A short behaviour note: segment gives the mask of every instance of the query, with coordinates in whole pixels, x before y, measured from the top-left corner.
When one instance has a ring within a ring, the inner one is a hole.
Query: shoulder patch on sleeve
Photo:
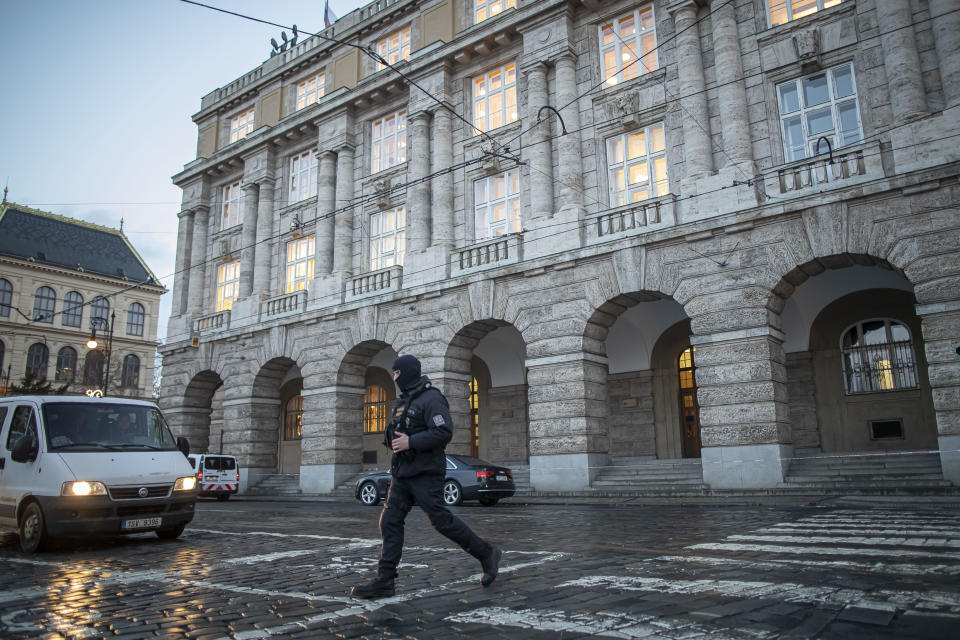
[[[443,426],[445,425],[445,421],[442,415],[438,414],[433,416],[433,421],[436,426]]]

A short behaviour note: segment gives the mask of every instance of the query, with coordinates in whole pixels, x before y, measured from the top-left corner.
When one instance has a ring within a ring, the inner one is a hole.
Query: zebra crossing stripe
[[[685,547],[692,550],[783,553],[797,555],[801,554],[847,556],[880,556],[886,558],[890,557],[892,551],[888,549],[844,547],[788,546],[768,544],[712,543],[702,543]],[[898,557],[928,558],[938,560],[960,560],[960,554],[945,552],[940,553],[905,549],[899,549],[895,552]]]
[[[942,547],[954,549],[960,549],[960,539],[936,538],[938,539],[922,538],[890,537],[888,538],[860,536],[827,536],[811,535],[801,536],[779,535],[731,535],[724,539],[734,541],[754,541],[776,543],[813,543],[834,544],[838,543],[889,546],[928,547]]]
[[[682,629],[693,637],[709,634],[710,640],[723,640],[729,637],[713,628],[709,628],[698,623],[654,616],[629,614],[621,612],[569,613],[559,610],[514,609],[502,607],[485,607],[446,616],[445,621],[456,623],[469,623],[502,627],[512,627],[547,632],[585,634],[603,637],[623,638],[662,637],[662,633]]]
[[[794,565],[817,570],[830,569],[854,570],[863,572],[892,575],[960,575],[960,566],[940,564],[935,565],[879,562],[863,562],[844,560],[822,560],[787,558],[773,558],[761,561],[709,556],[658,556],[644,562],[661,562],[669,564],[683,563],[700,564],[719,567],[731,566],[743,569],[776,569]]]

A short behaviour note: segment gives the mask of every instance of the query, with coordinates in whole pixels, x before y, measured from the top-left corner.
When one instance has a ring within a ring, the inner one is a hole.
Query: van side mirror
[[[182,452],[185,457],[190,455],[190,448],[188,440],[182,436],[178,436],[176,442],[177,448]]]
[[[14,461],[22,463],[31,462],[37,458],[38,452],[38,443],[30,433],[21,437],[15,444],[10,456]]]

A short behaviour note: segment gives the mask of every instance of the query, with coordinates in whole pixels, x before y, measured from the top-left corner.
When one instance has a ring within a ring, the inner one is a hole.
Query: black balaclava
[[[402,355],[395,360],[392,366],[392,370],[401,372],[396,380],[398,387],[402,390],[406,389],[418,380],[421,376],[421,365],[419,360],[411,355]]]

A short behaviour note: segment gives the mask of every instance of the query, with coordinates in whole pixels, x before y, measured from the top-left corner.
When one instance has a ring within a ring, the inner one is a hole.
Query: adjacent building
[[[297,474],[303,491],[328,492],[365,466],[384,465],[386,452],[379,443],[394,393],[388,368],[398,352],[415,354],[449,399],[459,428],[450,449],[529,470],[531,486],[546,490],[588,489],[603,469],[653,461],[700,460],[704,485],[723,489],[778,487],[795,458],[925,450],[939,451],[943,476],[960,485],[960,226],[957,222],[960,197],[960,13],[950,0],[393,0],[369,3],[201,99],[196,156],[173,179],[183,190],[172,312],[165,346],[162,402],[171,424],[194,443],[239,454],[249,482],[278,471]]]
[[[22,384],[25,378],[52,383],[52,388],[71,395],[92,392],[136,398],[152,398],[159,298],[166,291],[121,231],[6,202],[0,208],[0,367],[5,387]],[[96,337],[96,348],[88,348],[90,337]]]

